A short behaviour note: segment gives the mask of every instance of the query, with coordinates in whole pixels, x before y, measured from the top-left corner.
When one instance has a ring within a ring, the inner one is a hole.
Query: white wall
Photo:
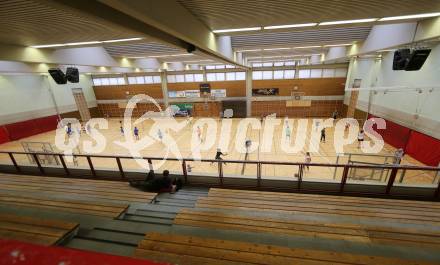
[[[392,52],[385,54],[382,60],[366,59],[358,59],[350,61],[349,72],[349,80],[345,88],[351,87],[354,79],[358,78],[362,79],[361,88],[376,87],[402,87],[401,91],[389,91],[386,93],[380,91],[372,96],[370,101],[370,91],[360,91],[357,108],[367,112],[369,102],[371,105],[371,113],[391,120],[400,124],[425,133],[434,137],[440,138],[440,51],[440,45],[436,45],[420,71],[392,71],[393,54]],[[350,93],[347,91],[344,103],[348,104]],[[422,93],[417,92],[415,88],[422,88]],[[434,87],[433,91],[428,87]]]
[[[76,111],[77,109],[71,90],[73,88],[82,88],[89,107],[96,107],[96,100],[92,85],[91,77],[88,75],[80,75],[80,82],[75,84],[71,83],[64,85],[57,85],[50,76],[33,74],[27,75],[0,75],[0,124],[4,124],[27,120],[56,114],[56,108],[49,89],[52,89],[56,104],[60,113]]]

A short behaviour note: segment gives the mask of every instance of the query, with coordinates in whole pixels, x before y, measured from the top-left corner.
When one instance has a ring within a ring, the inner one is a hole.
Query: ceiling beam
[[[350,57],[359,56],[375,53],[376,51],[399,48],[399,47],[415,43],[427,41],[440,38],[440,17],[435,17],[437,18],[428,19],[417,22],[392,24],[381,25],[377,25],[372,28],[369,35],[365,41],[357,43],[347,48],[346,54],[340,54],[337,56],[331,55],[332,50],[330,49],[326,56],[325,61],[327,63],[331,63],[343,59],[349,59]]]
[[[137,1],[103,0],[98,1],[82,0],[59,0],[55,1],[51,0],[46,0],[54,4],[59,5],[97,17],[126,28],[132,30],[139,32],[162,43],[181,48],[186,50],[193,45],[197,48],[197,51],[218,61],[243,67],[243,66],[234,61],[233,56],[224,50],[232,49],[230,40],[220,39],[205,25],[196,18],[175,0],[157,1]]]

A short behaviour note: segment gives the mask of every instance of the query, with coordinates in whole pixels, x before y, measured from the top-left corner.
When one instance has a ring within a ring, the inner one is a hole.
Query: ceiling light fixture
[[[54,47],[73,46],[83,45],[96,44],[107,43],[120,42],[131,41],[140,40],[143,38],[129,38],[125,39],[119,39],[100,41],[96,41],[80,42],[76,42],[59,44],[55,44],[39,45],[35,45],[29,47],[33,48],[49,48]]]
[[[251,52],[262,51],[262,49],[251,49],[247,50],[239,50],[236,52]]]
[[[324,47],[333,47],[346,46],[350,46],[354,44],[348,43],[345,44],[336,44],[328,45],[324,45]]]
[[[126,58],[133,59],[142,59],[147,57],[141,56],[134,56],[132,57],[128,57]]]
[[[323,46],[317,45],[315,46],[307,46],[293,47],[293,49],[299,49],[314,48],[320,48]]]
[[[51,44],[47,45],[41,45],[29,46],[32,48],[44,48],[59,47],[64,46],[64,44]]]
[[[261,27],[250,27],[248,28],[242,28],[230,29],[214,30],[213,29],[213,33],[223,33],[232,32],[249,31],[253,31],[260,30],[263,28]]]
[[[292,48],[285,47],[283,48],[271,48],[263,49],[265,51],[282,50],[288,50]]]
[[[107,40],[101,42],[106,43],[122,42],[131,41],[142,40],[142,38],[141,38],[137,37],[139,38],[133,38],[121,39]]]
[[[323,22],[319,23],[320,26],[329,25],[347,24],[360,23],[364,23],[373,22],[378,20],[378,18],[366,18],[368,19],[363,19],[349,20],[335,21]]]
[[[298,24],[284,25],[266,26],[265,25],[264,29],[277,29],[290,28],[307,27],[315,26],[319,23],[304,23],[302,24]]]
[[[166,55],[157,55],[147,56],[151,58],[156,58],[171,57],[186,56],[191,56],[195,54],[187,53],[186,54],[182,54]]]
[[[379,21],[385,21],[400,20],[409,19],[420,18],[424,18],[440,16],[440,12],[435,12],[437,13],[429,13],[421,14],[407,15],[401,16],[387,17],[379,19]]]
[[[99,44],[103,42],[97,41],[91,41],[87,42],[81,42],[67,43],[63,45],[70,46],[84,45],[95,44]]]

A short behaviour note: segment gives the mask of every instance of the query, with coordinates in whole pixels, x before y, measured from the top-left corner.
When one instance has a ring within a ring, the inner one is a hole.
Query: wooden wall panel
[[[256,101],[252,102],[252,116],[257,117],[266,116],[275,113],[279,117],[283,117],[285,116],[299,118],[313,117],[317,117],[330,118],[334,110],[336,110],[340,113],[342,113],[343,107],[343,100],[326,100],[328,101],[320,100],[312,101],[311,107],[286,107],[286,101]]]
[[[211,89],[226,89],[227,98],[228,97],[245,97],[246,95],[246,85],[245,81],[220,81],[218,82],[207,82],[205,83],[210,83],[211,87]],[[194,90],[198,90],[201,82],[190,82],[186,83],[169,83],[168,86],[168,90],[171,91]]]
[[[220,111],[222,111],[222,103],[220,102],[210,102],[208,103],[194,103],[193,106],[193,111],[192,116],[197,117],[219,117]]]
[[[103,100],[124,99],[128,98],[126,92],[129,92],[129,95],[144,94],[148,95],[154,98],[159,99],[163,98],[161,86],[160,84],[141,84],[139,85],[126,85],[104,86],[94,86],[94,92],[97,100]]]
[[[340,95],[344,95],[345,84],[346,78],[312,78],[308,79],[297,79],[275,80],[254,80],[252,83],[253,88],[279,88],[279,96],[290,96],[292,91],[297,92],[304,92],[306,96],[321,96]],[[294,86],[298,86],[298,90],[293,90]]]
[[[98,104],[98,108],[103,117],[122,117],[124,116],[125,108],[119,108],[118,104],[116,103],[111,103],[107,104]],[[137,105],[135,109],[133,109],[132,116],[135,117],[139,117],[148,111],[152,111],[156,112],[159,111],[155,105],[153,104],[147,104],[141,103]],[[162,109],[163,110],[164,110],[164,106],[163,104],[159,104]]]

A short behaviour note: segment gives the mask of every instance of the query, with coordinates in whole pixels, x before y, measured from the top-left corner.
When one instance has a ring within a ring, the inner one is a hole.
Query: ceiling
[[[6,0],[0,1],[0,43],[23,45],[27,46],[32,45],[51,44],[73,42],[96,41],[138,37],[142,37],[139,33],[128,30],[95,17],[88,16],[74,11],[68,12],[51,3],[45,1],[31,0]]]
[[[212,30],[261,26],[293,24],[354,19],[369,18],[379,18],[383,17],[435,12],[440,10],[440,1],[436,0],[294,0],[255,0],[251,1],[247,0],[176,0]]]

